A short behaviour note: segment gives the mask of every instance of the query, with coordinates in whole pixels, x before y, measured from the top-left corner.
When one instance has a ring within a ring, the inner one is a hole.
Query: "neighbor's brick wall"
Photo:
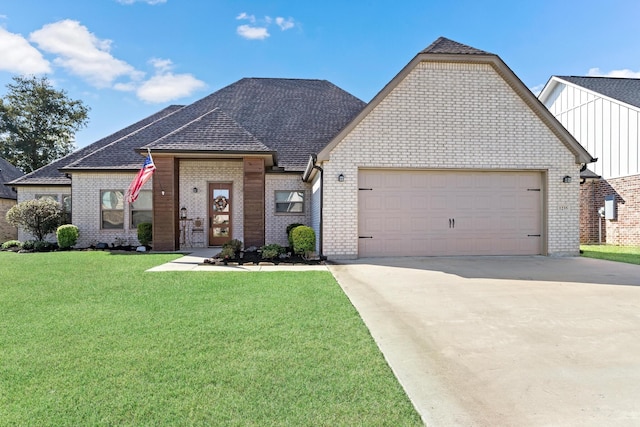
[[[181,160],[179,164],[180,170],[180,203],[179,208],[186,207],[188,217],[194,219],[199,217],[205,219],[205,230],[208,226],[208,184],[212,182],[232,183],[232,238],[244,241],[244,232],[243,179],[243,160],[236,160],[219,161],[213,160]],[[205,246],[208,245],[208,232],[205,231]],[[192,192],[194,187],[199,188],[197,193]]]
[[[287,226],[292,223],[299,223],[307,225],[311,224],[311,218],[310,207],[312,203],[311,198],[310,185],[303,182],[299,174],[267,174],[265,186],[265,223],[265,244],[278,244],[285,247],[289,245],[286,233]],[[275,214],[275,190],[292,190],[305,192],[304,214]]]
[[[546,242],[547,253],[551,255],[577,255],[579,251],[579,177],[575,157],[490,65],[422,62],[333,149],[328,162],[324,162],[324,253],[330,258],[356,258],[358,253],[358,168],[473,169],[481,170],[494,169],[515,170],[526,169],[546,171]],[[561,182],[564,175],[571,175],[574,179],[568,184]],[[337,175],[345,174],[345,182],[337,182]]]
[[[602,220],[602,243],[626,246],[640,246],[640,174],[626,177],[594,181],[585,183],[581,192],[581,243],[598,243],[598,219],[597,210],[604,205],[604,197],[610,195],[616,195],[617,220]]]
[[[16,200],[0,198],[0,245],[6,241],[10,240],[14,240],[18,238],[18,232],[17,228],[7,223],[6,218],[6,214],[10,208],[16,205]]]

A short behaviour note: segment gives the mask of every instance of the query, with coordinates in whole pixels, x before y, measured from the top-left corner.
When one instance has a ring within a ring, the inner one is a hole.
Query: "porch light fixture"
[[[197,187],[193,187],[192,191],[194,192],[192,193],[198,193],[198,189]]]
[[[183,206],[180,210],[180,218],[182,219],[186,219],[187,217],[187,211],[186,207]]]
[[[572,180],[571,176],[567,176],[569,175],[565,176],[564,176],[562,180],[563,183],[570,183]]]
[[[339,176],[338,174],[338,181],[340,182],[344,182],[345,178],[344,174],[340,174]]]

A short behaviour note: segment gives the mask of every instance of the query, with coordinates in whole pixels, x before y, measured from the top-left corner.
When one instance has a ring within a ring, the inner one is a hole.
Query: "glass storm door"
[[[220,246],[231,240],[232,230],[232,201],[231,197],[232,191],[232,183],[210,183],[208,197],[209,209],[209,246]]]

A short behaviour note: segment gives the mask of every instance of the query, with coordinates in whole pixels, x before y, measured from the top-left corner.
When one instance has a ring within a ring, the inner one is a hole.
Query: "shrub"
[[[261,259],[274,259],[280,257],[278,256],[282,254],[286,251],[281,245],[277,244],[268,244],[270,245],[265,245],[261,247]]]
[[[293,243],[291,234],[292,230],[300,226],[304,225],[305,224],[297,223],[292,223],[287,226],[286,231],[289,244],[290,247],[293,247]]]
[[[66,249],[70,248],[76,244],[79,236],[78,226],[67,224],[66,225],[62,225],[57,228],[56,234],[58,245],[61,249]]]
[[[141,245],[145,246],[149,246],[149,244],[152,240],[152,223],[144,222],[137,225],[137,238]]]
[[[17,250],[21,249],[22,245],[21,241],[15,240],[10,240],[5,242],[4,242],[1,247],[2,250]]]
[[[316,240],[315,234],[314,230],[310,227],[306,226],[298,226],[291,231],[291,233],[293,244],[293,249],[295,253],[306,257],[315,250]]]
[[[22,250],[25,251],[33,251],[35,242],[34,240],[28,240],[22,243]]]
[[[35,241],[33,250],[36,252],[47,252],[55,250],[58,248],[58,244],[47,241]]]
[[[223,259],[227,259],[234,258],[236,254],[235,250],[230,246],[223,246],[221,252],[219,253],[219,257]]]
[[[234,252],[234,254],[236,254],[241,251],[243,244],[243,242],[237,239],[233,239],[223,245],[223,248],[228,247],[232,248]]]
[[[15,205],[7,212],[6,217],[7,222],[16,227],[20,227],[34,236],[39,241],[43,241],[46,236],[54,232],[60,224],[62,212],[61,205],[54,200],[47,198],[24,201]]]

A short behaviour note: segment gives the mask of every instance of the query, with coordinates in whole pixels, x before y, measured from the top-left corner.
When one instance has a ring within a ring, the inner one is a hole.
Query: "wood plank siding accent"
[[[264,159],[258,158],[244,158],[244,165],[244,247],[254,246],[259,247],[265,245],[265,172]]]
[[[179,167],[177,159],[173,157],[159,157],[154,159],[156,170],[153,177],[153,249],[157,251],[171,251],[179,249],[178,207],[179,203]]]

